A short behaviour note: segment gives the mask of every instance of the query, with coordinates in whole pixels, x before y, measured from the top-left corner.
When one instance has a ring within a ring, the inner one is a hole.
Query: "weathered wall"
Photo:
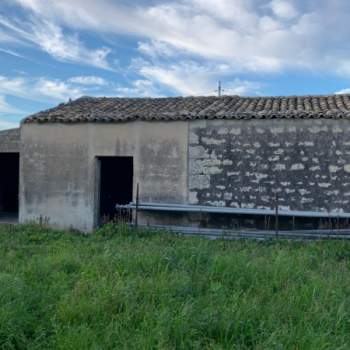
[[[186,202],[187,196],[187,180],[188,122],[134,122],[120,124],[23,124],[21,137],[23,146],[21,153],[20,190],[20,221],[36,220],[40,217],[48,218],[51,225],[65,228],[70,227],[85,231],[91,230],[97,222],[98,200],[98,156],[134,156],[134,184],[140,183],[140,200],[145,201],[162,201],[180,203]]]
[[[40,217],[48,218],[51,225],[67,228],[72,227],[88,232],[97,224],[98,200],[98,156],[132,156],[134,160],[134,188],[140,182],[141,201],[184,203],[252,208],[271,208],[274,204],[275,194],[278,194],[280,208],[295,210],[350,211],[350,122],[346,120],[216,120],[185,122],[135,122],[119,124],[23,124],[21,134],[20,221],[36,220]],[[198,225],[196,216],[145,215],[140,217],[151,224],[164,223]],[[212,218],[200,217],[206,226],[221,225],[218,217]],[[223,226],[234,227],[238,225],[230,219],[223,220]]]
[[[346,120],[254,120],[198,121],[190,123],[189,172],[189,201],[193,204],[253,208],[271,208],[274,204],[275,194],[278,194],[280,207],[285,209],[318,211],[339,211],[350,212],[350,122]]]
[[[6,130],[0,131],[0,153],[18,153],[20,149],[20,129],[8,129],[10,130]]]

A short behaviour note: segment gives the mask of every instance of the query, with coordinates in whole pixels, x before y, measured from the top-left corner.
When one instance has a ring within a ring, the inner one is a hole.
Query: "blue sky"
[[[106,0],[0,0],[0,130],[16,126],[23,117],[82,95],[103,96],[123,96],[142,97],[147,96],[214,95],[218,80],[222,81],[225,94],[254,95],[288,95],[350,93],[350,0],[234,0],[140,1]]]

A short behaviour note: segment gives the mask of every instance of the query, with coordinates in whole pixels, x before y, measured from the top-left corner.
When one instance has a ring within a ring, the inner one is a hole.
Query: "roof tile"
[[[56,107],[30,116],[24,119],[23,123],[68,123],[91,122],[123,122],[137,120],[165,120],[169,121],[177,120],[214,119],[260,119],[283,118],[289,119],[294,118],[345,118],[350,119],[350,95],[330,95],[328,96],[250,97],[228,96],[216,97],[212,96],[206,97],[180,97],[158,98],[105,98],[83,97],[65,104],[61,104]]]

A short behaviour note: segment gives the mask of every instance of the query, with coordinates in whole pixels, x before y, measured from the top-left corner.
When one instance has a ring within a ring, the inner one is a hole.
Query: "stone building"
[[[0,161],[1,173],[8,173],[13,180],[19,175],[19,193],[12,190],[11,194],[19,198],[19,222],[44,219],[54,226],[90,231],[99,224],[102,215],[113,213],[115,205],[135,201],[137,183],[140,189],[140,202],[168,204],[218,208],[218,214],[190,214],[185,211],[176,213],[151,211],[140,213],[140,223],[236,227],[236,215],[220,213],[220,208],[237,209],[236,214],[263,213],[275,208],[277,202],[280,213],[299,213],[350,218],[350,95],[332,95],[327,96],[279,97],[241,97],[237,96],[170,98],[98,98],[84,97],[23,119],[20,129],[6,132],[0,134]],[[7,189],[6,181],[0,181],[0,194]],[[6,210],[7,200],[0,198],[0,209]],[[20,171],[15,165],[19,155]],[[11,211],[16,200],[12,198]]]

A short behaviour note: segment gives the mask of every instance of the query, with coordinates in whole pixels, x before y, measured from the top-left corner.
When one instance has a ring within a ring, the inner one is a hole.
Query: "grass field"
[[[239,349],[350,349],[350,242],[298,242],[211,241],[198,238],[186,238],[148,232],[138,232],[122,227],[108,226],[89,236],[60,232],[34,226],[2,227],[0,229],[0,349]]]

